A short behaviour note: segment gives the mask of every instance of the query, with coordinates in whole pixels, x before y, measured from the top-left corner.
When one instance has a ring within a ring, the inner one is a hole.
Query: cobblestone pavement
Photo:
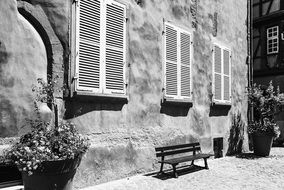
[[[212,159],[208,160],[210,170],[201,169],[196,167],[192,168],[182,169],[179,173],[179,178],[172,178],[165,175],[158,177],[154,175],[139,175],[98,185],[81,189],[84,190],[187,190],[191,189],[198,190],[284,190],[284,148],[272,148],[271,152],[269,157],[255,157],[252,153],[248,153],[237,156],[220,158],[221,159]],[[203,166],[204,162],[200,161],[195,164]]]

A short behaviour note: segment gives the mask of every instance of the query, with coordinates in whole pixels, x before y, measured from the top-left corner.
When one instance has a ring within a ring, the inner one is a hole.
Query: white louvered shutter
[[[218,101],[222,101],[222,52],[220,47],[216,45],[214,47],[214,58],[213,62],[214,66],[214,75],[213,79],[214,85],[214,100]]]
[[[76,72],[77,78],[76,89],[82,91],[101,92],[100,77],[100,61],[101,57],[100,46],[101,17],[101,2],[97,0],[80,0],[78,3],[79,9],[77,9],[78,14],[77,15],[77,45]]]
[[[228,50],[224,49],[223,52],[223,97],[224,101],[229,102],[231,101],[231,87],[230,64],[230,52]]]
[[[191,96],[191,56],[191,43],[190,34],[186,32],[181,32],[180,35],[180,54],[181,76],[181,97],[186,98],[190,98]]]
[[[104,92],[110,94],[125,94],[125,86],[124,82],[125,77],[124,73],[125,67],[125,46],[126,24],[126,7],[119,3],[113,1],[109,1],[112,3],[106,3],[106,32],[105,36],[106,40],[105,61],[105,68],[104,72],[105,78],[105,87]]]
[[[167,24],[165,26],[165,84],[166,96],[168,97],[177,98],[178,96],[178,34],[177,30],[173,27]]]

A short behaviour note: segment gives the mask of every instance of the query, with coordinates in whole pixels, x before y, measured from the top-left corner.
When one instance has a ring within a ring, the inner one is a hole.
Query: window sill
[[[213,101],[212,106],[226,106],[231,107],[232,103],[230,102],[217,101]]]
[[[116,102],[128,102],[128,96],[123,94],[107,94],[95,93],[80,91],[76,91],[78,92],[74,92],[72,99],[73,98],[77,100],[88,101],[94,101],[98,100],[99,101]]]
[[[279,54],[279,52],[270,52],[272,53],[268,53],[265,55],[270,56],[274,56]]]
[[[177,99],[169,98],[165,97],[163,100],[162,104],[176,105],[179,106],[192,106],[192,99]]]

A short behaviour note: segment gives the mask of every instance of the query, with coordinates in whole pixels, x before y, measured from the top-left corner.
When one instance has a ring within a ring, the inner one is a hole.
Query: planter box
[[[33,174],[29,176],[26,172],[22,172],[23,180],[25,189],[28,190],[49,190],[53,189],[60,190],[72,190],[72,186],[73,178],[80,163],[81,159],[81,157],[77,157],[79,158],[66,160],[50,161],[46,161],[42,163],[42,169],[37,170],[33,172]]]
[[[265,134],[254,134],[253,136],[253,140],[254,154],[260,156],[269,156],[272,145],[273,140],[273,136],[272,136]]]

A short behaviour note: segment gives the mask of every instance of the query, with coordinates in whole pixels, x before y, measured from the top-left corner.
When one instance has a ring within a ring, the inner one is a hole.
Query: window
[[[103,94],[125,94],[125,70],[126,62],[125,64],[126,52],[125,42],[126,34],[126,6],[113,0],[79,0],[76,9],[76,69],[75,80],[76,78],[75,90],[79,91]]]
[[[219,103],[230,104],[231,102],[231,51],[228,49],[222,46],[216,44],[214,45],[213,54],[213,100],[215,103]]]
[[[186,100],[191,98],[192,81],[191,72],[192,46],[191,39],[192,38],[190,33],[186,31],[167,22],[165,22],[164,35],[164,78],[165,96],[166,98]]]
[[[267,54],[279,53],[278,52],[278,37],[279,39],[278,34],[279,36],[278,31],[278,26],[274,26],[274,27],[267,28]]]

